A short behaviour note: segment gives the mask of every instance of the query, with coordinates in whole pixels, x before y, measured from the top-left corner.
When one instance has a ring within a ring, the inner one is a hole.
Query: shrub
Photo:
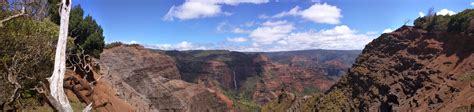
[[[39,99],[35,92],[31,92],[29,89],[33,88],[41,82],[46,83],[46,78],[52,75],[55,46],[59,29],[58,26],[51,22],[47,21],[36,21],[26,17],[20,17],[9,21],[4,24],[4,27],[0,27],[0,81],[0,88],[3,88],[0,92],[0,103],[4,103],[6,98],[10,97],[13,93],[14,86],[10,84],[6,78],[9,71],[13,71],[16,77],[18,82],[22,87],[18,90],[18,94],[23,94],[24,97],[30,96],[35,99]],[[13,103],[26,104],[31,104],[28,100],[21,98]]]
[[[447,16],[440,15],[436,15],[421,17],[417,18],[414,22],[414,26],[418,28],[421,28],[430,31],[439,31],[460,32],[465,32],[474,33],[474,21],[472,22],[474,15],[474,9],[467,9],[455,15],[451,16],[445,15]]]
[[[103,48],[108,49],[119,46],[124,45],[122,42],[114,42],[110,43],[104,46],[106,47]]]
[[[85,53],[86,54],[90,55],[96,58],[99,58],[102,51],[105,46],[105,43],[103,33],[103,29],[97,23],[93,17],[88,15],[84,17],[84,12],[80,5],[76,5],[71,11],[70,16],[69,27],[68,32],[70,37],[74,38],[74,45],[76,45],[72,47],[71,52],[81,52],[83,49]],[[57,11],[55,10],[50,10],[50,19],[59,25],[59,16]],[[60,1],[54,0],[49,0],[50,4],[55,3]],[[57,8],[54,6],[50,6],[50,8]]]
[[[470,30],[469,32],[474,32],[474,26],[471,26],[471,22],[474,16],[474,9],[468,9],[453,16],[449,22],[448,27],[448,31],[453,32],[462,32]]]

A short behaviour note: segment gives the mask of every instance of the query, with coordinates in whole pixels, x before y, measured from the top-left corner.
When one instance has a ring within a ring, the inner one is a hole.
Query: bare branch
[[[25,7],[22,7],[22,9],[20,13],[10,16],[2,20],[0,20],[0,27],[3,27],[3,23],[12,19],[22,16],[26,14],[25,11]]]

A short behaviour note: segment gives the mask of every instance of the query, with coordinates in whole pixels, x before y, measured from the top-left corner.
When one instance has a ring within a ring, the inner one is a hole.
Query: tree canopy
[[[456,14],[451,16],[449,15],[437,15],[435,14],[417,18],[414,22],[415,27],[421,28],[426,30],[429,31],[440,31],[457,32],[461,32],[474,33],[474,21],[472,21],[474,16],[474,9],[468,9]]]

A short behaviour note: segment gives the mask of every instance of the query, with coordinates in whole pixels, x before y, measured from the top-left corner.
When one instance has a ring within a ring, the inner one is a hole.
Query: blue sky
[[[92,15],[103,28],[107,42],[121,41],[127,43],[138,43],[150,48],[171,50],[210,49],[223,49],[241,51],[279,51],[313,49],[336,49],[343,50],[362,49],[369,42],[384,32],[388,32],[399,27],[409,20],[411,25],[414,19],[425,14],[428,9],[432,7],[439,14],[454,14],[468,8],[473,8],[473,0],[342,0],[333,0],[329,1],[321,0],[74,0],[75,5],[80,4],[88,15]]]

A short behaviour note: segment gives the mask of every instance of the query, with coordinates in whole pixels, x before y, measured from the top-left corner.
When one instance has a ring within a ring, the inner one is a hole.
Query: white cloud
[[[242,34],[250,33],[251,31],[241,28],[242,27],[246,27],[249,25],[253,25],[255,23],[251,22],[253,23],[247,23],[240,25],[239,25],[235,26],[237,25],[228,24],[230,23],[223,21],[225,22],[220,22],[216,27],[216,31],[220,33],[233,32],[231,33]],[[240,28],[239,26],[240,26],[241,26]]]
[[[382,33],[389,33],[394,31],[391,29],[384,29]]]
[[[120,42],[126,44],[140,44],[140,42],[134,40],[128,41],[123,41],[119,40],[111,41],[106,40],[106,44],[108,44],[116,42]]]
[[[184,41],[177,44],[161,44],[149,47],[150,48],[169,50],[194,50],[199,49],[203,50],[210,49],[223,49],[237,51],[255,52],[268,51],[287,51],[294,50],[317,49],[347,50],[362,49],[379,34],[374,32],[359,33],[348,26],[344,25],[340,25],[330,29],[323,29],[318,31],[313,29],[299,32],[293,31],[293,28],[285,29],[288,31],[278,32],[286,28],[282,28],[289,25],[293,27],[291,23],[278,21],[267,21],[266,24],[260,24],[260,26],[253,31],[257,32],[263,28],[268,30],[262,30],[263,34],[259,35],[263,37],[252,37],[250,33],[248,37],[244,37],[226,38],[226,41],[232,43],[227,43],[199,44],[195,44]],[[274,30],[279,29],[281,30]]]
[[[339,19],[343,16],[340,14],[341,10],[335,6],[327,5],[326,3],[324,4],[315,4],[309,8],[305,10],[302,11],[301,14],[303,18],[310,20],[317,23],[338,24],[340,23]]]
[[[340,25],[342,26],[336,26],[334,29],[326,30],[321,31],[322,34],[327,35],[336,35],[347,34],[351,34],[355,32],[356,31],[351,30],[348,26],[344,25]]]
[[[363,49],[367,44],[380,34],[376,32],[366,32],[360,33],[346,25],[341,25],[328,29],[314,30],[316,29],[300,30],[296,31],[294,24],[287,21],[267,21],[262,23],[261,23],[246,36],[242,37],[226,38],[226,41],[207,44],[196,44],[184,41],[176,44],[161,44],[152,46],[148,48],[154,48],[168,50],[190,50],[203,49],[201,50],[210,49],[223,49],[237,51],[278,51],[303,50],[308,49],[322,49],[345,50]],[[386,29],[386,31],[391,31],[391,29]]]
[[[335,49],[342,50],[359,49],[363,49],[367,43],[371,41],[379,34],[375,32],[359,33],[345,25],[341,25],[337,26],[331,29],[325,29],[318,31],[311,29],[306,31],[298,32],[294,31],[295,27],[290,23],[286,21],[268,21],[263,23],[249,34],[249,36],[252,40],[253,44],[244,48],[252,50],[275,51],[295,50],[312,49]]]
[[[457,14],[453,11],[451,11],[447,9],[443,9],[439,11],[435,14],[438,15],[452,15]]]
[[[419,17],[424,17],[426,15],[422,12],[420,12],[418,13]]]
[[[263,14],[262,14],[257,17],[260,19],[265,19],[272,18],[270,16]]]
[[[235,28],[231,31],[234,33],[238,33],[242,34],[245,33],[249,33],[250,31],[236,27],[237,28]]]
[[[303,18],[304,19],[317,23],[336,24],[340,24],[340,18],[342,18],[341,11],[341,9],[340,9],[335,6],[329,5],[325,3],[324,4],[316,3],[307,9],[302,10],[301,11],[299,6],[297,6],[288,11],[282,12],[270,17],[269,17],[265,15],[261,15],[259,18],[265,19],[268,18],[279,18],[287,16],[299,16]]]
[[[332,29],[317,31],[309,30],[311,31],[292,33],[287,37],[280,41],[286,41],[281,43],[286,43],[281,46],[273,49],[277,50],[279,49],[286,50],[291,50],[314,49],[337,49],[341,50],[356,49],[363,49],[365,45],[371,41],[375,35],[359,34],[345,25],[340,25],[342,26],[337,26]]]
[[[228,23],[226,22],[221,22],[217,25],[216,30],[219,32],[225,32],[225,30],[228,25]]]
[[[230,42],[238,42],[236,43],[247,42],[248,40],[248,39],[243,37],[238,37],[234,38],[227,38],[226,40]]]
[[[298,6],[297,6],[293,8],[289,11],[282,12],[277,14],[271,17],[274,18],[279,18],[287,16],[294,16],[299,15],[300,11],[300,7]]]
[[[471,2],[470,5],[473,6],[474,6],[474,2]]]
[[[168,50],[192,50],[203,49],[201,50],[208,49],[204,46],[195,45],[191,43],[186,41],[182,41],[182,42],[172,45],[173,44],[164,44],[150,45],[152,46],[148,45],[146,47],[155,49]]]
[[[252,40],[260,44],[270,44],[286,36],[295,29],[293,25],[294,24],[289,23],[286,21],[268,21],[262,24],[262,25],[251,32],[249,36],[250,38],[251,36]]]
[[[167,14],[163,17],[164,20],[168,20],[172,21],[175,18],[182,20],[196,19],[199,18],[211,17],[219,15],[224,15],[229,16],[233,13],[222,11],[222,8],[221,10],[222,5],[233,5],[233,6],[237,5],[241,3],[246,3],[257,4],[266,3],[270,1],[268,0],[188,0],[179,6],[172,6],[169,10]]]
[[[240,26],[248,27],[251,27],[255,25],[256,23],[253,21],[249,22],[246,22]]]
[[[129,44],[138,44],[140,42],[133,40],[129,42],[127,43]]]

